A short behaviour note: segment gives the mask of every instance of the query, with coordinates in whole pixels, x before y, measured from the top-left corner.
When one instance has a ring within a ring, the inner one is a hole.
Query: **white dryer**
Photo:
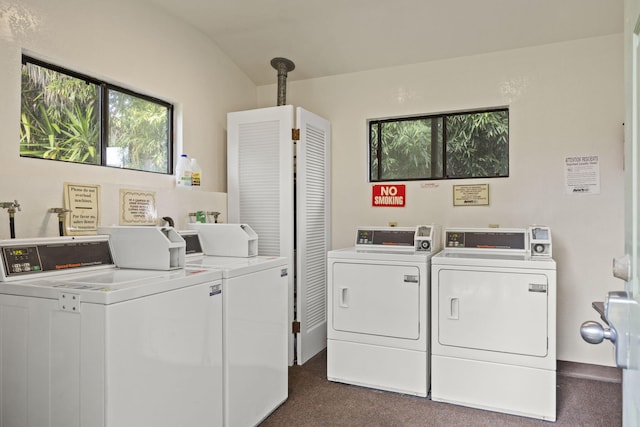
[[[432,381],[431,400],[457,404],[552,421],[556,420],[556,264],[551,257],[551,232],[546,226],[527,229],[445,229],[445,250],[432,258]]]
[[[328,251],[328,315],[327,378],[333,381],[426,397],[429,389],[429,270],[431,256],[439,250],[438,226],[432,225],[413,227],[359,227],[357,231],[356,247]]]
[[[0,323],[0,425],[17,427],[38,426],[66,427],[175,426],[222,426],[222,317],[221,272],[198,269],[174,269],[170,271],[133,270],[115,268],[107,236],[81,236],[41,239],[1,240]]]
[[[224,424],[228,427],[257,425],[288,398],[288,336],[290,332],[288,325],[288,282],[289,266],[286,258],[270,256],[257,256],[257,237],[248,225],[228,224],[196,224],[193,230],[180,232],[186,242],[186,263],[188,267],[218,270],[222,271],[223,313],[223,340]],[[209,250],[218,255],[226,245],[230,252],[239,256],[213,256],[205,255]]]

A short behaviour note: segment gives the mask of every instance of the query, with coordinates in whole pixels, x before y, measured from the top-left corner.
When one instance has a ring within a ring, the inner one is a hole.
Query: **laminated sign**
[[[405,184],[398,184],[396,185],[373,185],[372,190],[372,206],[395,207],[405,207]]]

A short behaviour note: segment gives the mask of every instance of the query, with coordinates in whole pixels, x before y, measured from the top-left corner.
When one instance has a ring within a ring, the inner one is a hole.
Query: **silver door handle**
[[[584,340],[589,343],[594,344],[600,344],[604,339],[608,339],[613,343],[615,343],[617,339],[617,334],[615,329],[607,328],[603,327],[600,323],[593,321],[587,321],[582,323],[580,330],[581,335]]]
[[[596,322],[590,321],[584,322],[581,327],[581,334],[584,340],[593,344],[599,344],[605,339],[609,340],[614,344],[616,365],[621,368],[626,368],[637,369],[634,357],[630,357],[630,353],[637,345],[633,337],[630,332],[632,323],[640,319],[640,304],[628,293],[624,291],[609,292],[604,303],[604,314],[603,319],[610,327],[606,328]]]

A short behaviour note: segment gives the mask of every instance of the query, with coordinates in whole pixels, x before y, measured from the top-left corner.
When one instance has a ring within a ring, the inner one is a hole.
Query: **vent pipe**
[[[277,70],[278,87],[277,88],[278,93],[277,96],[277,106],[286,105],[286,85],[287,73],[295,69],[295,64],[291,60],[284,58],[278,57],[271,60],[271,66]]]

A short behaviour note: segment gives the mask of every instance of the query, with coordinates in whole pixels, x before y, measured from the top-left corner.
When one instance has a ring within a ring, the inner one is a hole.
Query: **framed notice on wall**
[[[120,189],[120,216],[119,221],[120,225],[156,225],[157,221],[156,196],[155,192],[138,190]]]
[[[453,185],[453,206],[483,206],[489,205],[489,184],[473,184],[471,185]]]

